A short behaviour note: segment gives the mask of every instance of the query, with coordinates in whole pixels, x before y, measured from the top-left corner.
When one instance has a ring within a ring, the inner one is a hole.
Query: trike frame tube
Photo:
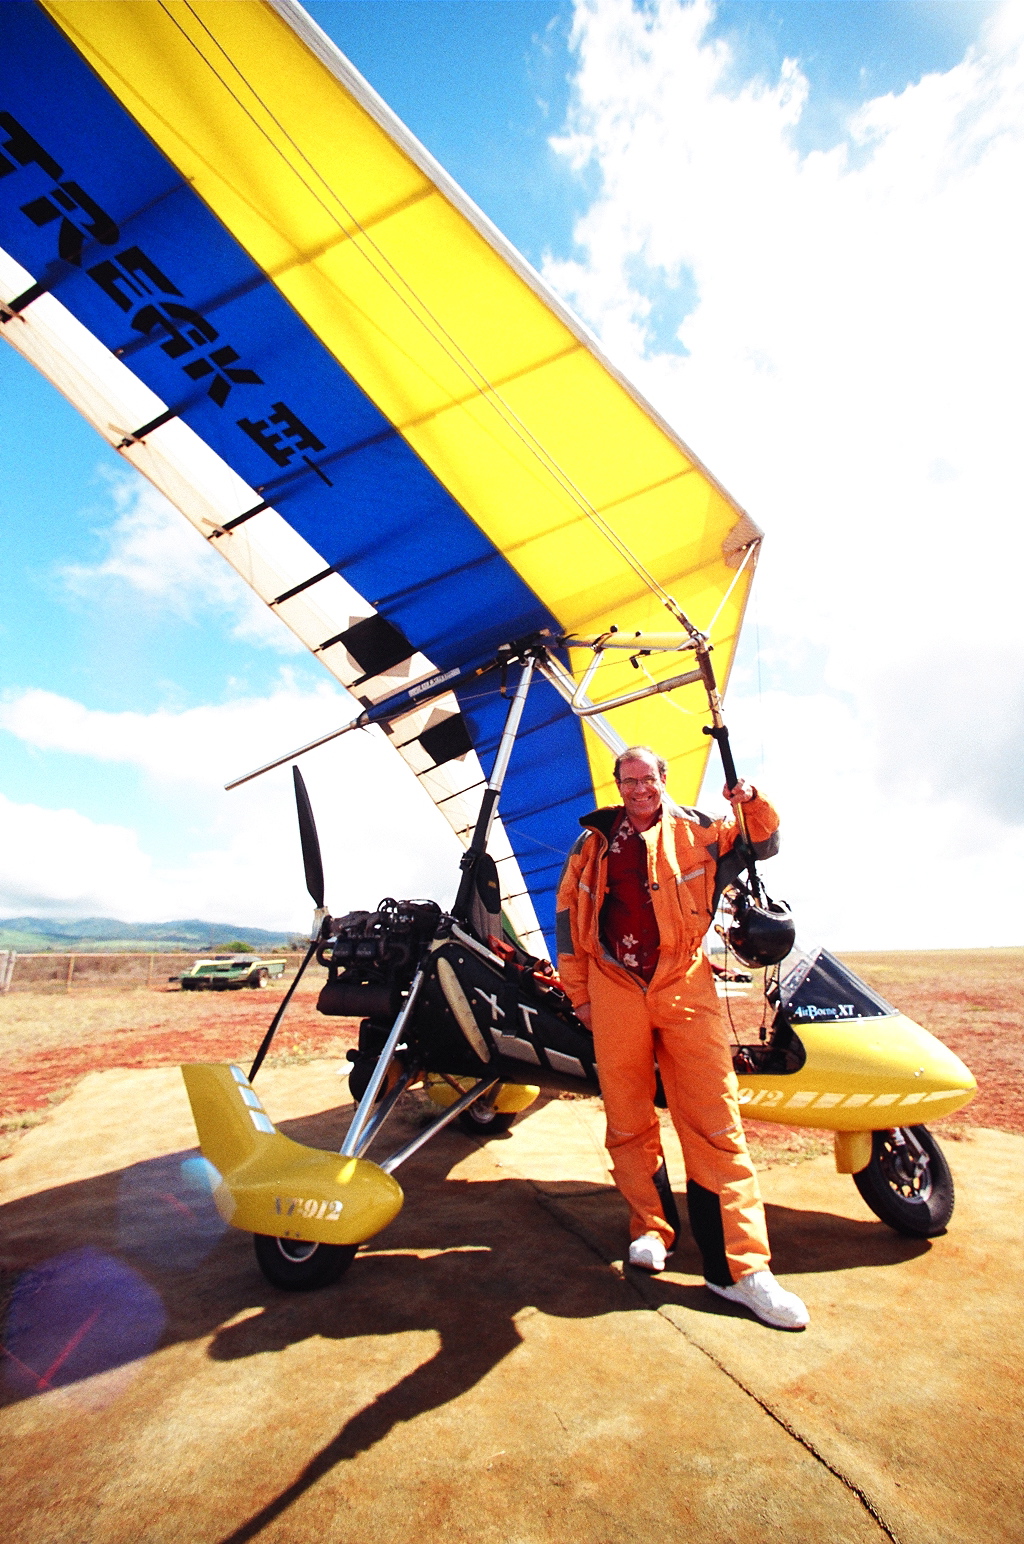
[[[340,1157],[357,1157],[359,1153],[359,1142],[367,1123],[371,1116],[376,1099],[392,1061],[399,1042],[426,975],[427,965],[425,960],[419,967],[411,985],[408,997],[397,1017],[372,1073],[366,1089],[358,1104],[350,1126],[340,1150]]]
[[[416,1066],[407,1068],[398,1079],[393,1087],[375,1111],[363,1130],[355,1156],[363,1157],[397,1104],[399,1099],[409,1085],[422,1071],[421,1067]]]
[[[385,1173],[390,1174],[465,1110],[482,1098],[500,1083],[501,1078],[483,1078],[438,1118],[379,1166]]]

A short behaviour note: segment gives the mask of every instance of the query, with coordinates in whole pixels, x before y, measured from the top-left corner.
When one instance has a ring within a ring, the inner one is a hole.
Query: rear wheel
[[[269,971],[265,968],[261,968],[249,974],[248,985],[253,988],[264,988],[268,986],[269,980]]]
[[[853,1176],[858,1191],[876,1216],[899,1233],[927,1238],[942,1233],[950,1220],[954,1207],[954,1188],[951,1173],[938,1143],[924,1125],[873,1132],[872,1158],[866,1168]]]
[[[256,1258],[262,1272],[273,1285],[283,1290],[296,1291],[314,1290],[332,1284],[348,1269],[357,1252],[358,1245],[345,1246],[313,1243],[256,1234],[254,1238]]]
[[[354,1101],[358,1104],[365,1093],[378,1062],[378,1057],[350,1051],[348,1055],[352,1067],[348,1079],[349,1091]],[[379,1102],[390,1091],[402,1070],[400,1061],[397,1057],[391,1064],[374,1101]]]
[[[503,1134],[509,1130],[517,1112],[507,1113],[499,1112],[479,1102],[470,1106],[457,1117],[455,1122],[462,1131],[475,1137],[488,1137]]]

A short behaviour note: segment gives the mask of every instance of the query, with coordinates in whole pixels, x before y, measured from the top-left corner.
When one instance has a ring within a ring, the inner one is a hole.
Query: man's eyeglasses
[[[638,788],[655,789],[659,786],[659,778],[651,775],[641,778],[621,778],[618,785],[622,789],[631,791]]]

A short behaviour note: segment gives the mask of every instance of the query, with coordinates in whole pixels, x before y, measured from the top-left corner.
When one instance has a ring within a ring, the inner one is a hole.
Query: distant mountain
[[[254,948],[267,950],[288,945],[295,935],[241,925],[212,923],[197,919],[177,920],[159,924],[129,923],[107,918],[59,919],[26,916],[0,919],[0,949],[28,953],[52,951],[59,952],[103,952],[134,947],[158,951],[202,952],[233,941],[243,941]]]

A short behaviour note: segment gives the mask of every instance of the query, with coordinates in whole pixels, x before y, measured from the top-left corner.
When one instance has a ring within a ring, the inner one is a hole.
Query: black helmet
[[[796,936],[794,923],[788,905],[765,898],[764,904],[754,903],[747,894],[742,894],[734,904],[734,922],[726,934],[727,944],[744,964],[754,967],[768,967],[780,963],[793,948]]]

